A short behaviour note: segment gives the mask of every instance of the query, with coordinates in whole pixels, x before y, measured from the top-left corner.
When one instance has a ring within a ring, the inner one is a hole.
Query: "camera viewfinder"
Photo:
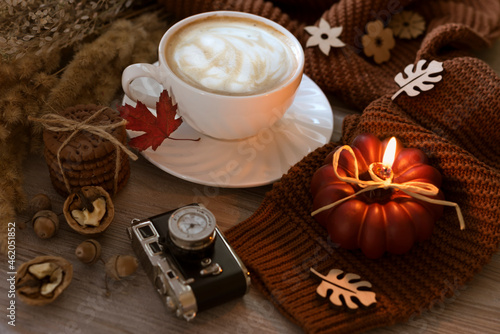
[[[161,249],[158,243],[156,241],[151,243],[150,242],[149,246],[151,249],[153,253],[153,254],[160,253],[161,251]]]
[[[141,227],[138,229],[140,233],[143,238],[148,238],[154,235],[154,233],[149,225],[144,225],[146,226]]]

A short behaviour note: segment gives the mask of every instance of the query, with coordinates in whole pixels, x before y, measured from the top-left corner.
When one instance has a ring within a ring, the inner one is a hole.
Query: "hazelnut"
[[[80,261],[87,264],[93,264],[98,261],[101,257],[101,247],[100,243],[96,240],[92,239],[88,239],[79,244],[75,250],[75,254]]]
[[[34,214],[39,211],[46,210],[51,210],[52,208],[52,204],[50,198],[45,194],[40,193],[31,198],[28,204],[29,213]]]
[[[138,261],[136,257],[132,256],[124,255],[115,255],[106,262],[105,266],[106,274],[110,277],[116,280],[120,280],[121,278],[126,277],[133,274],[137,269],[138,265]]]
[[[56,234],[59,228],[59,219],[57,215],[53,211],[49,210],[43,210],[37,212],[32,219],[33,224],[33,228],[37,236],[42,239],[46,239],[50,238]]]
[[[21,265],[17,271],[16,280],[16,291],[20,300],[30,305],[45,305],[55,300],[66,288],[70,283],[72,279],[73,271],[72,265],[68,261],[61,257],[53,256],[39,256]]]

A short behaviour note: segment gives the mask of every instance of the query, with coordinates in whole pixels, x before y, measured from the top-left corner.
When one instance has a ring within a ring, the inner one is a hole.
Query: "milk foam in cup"
[[[223,17],[210,17],[193,22],[183,27],[167,41],[165,53],[168,66],[176,75],[187,83],[200,89],[219,94],[228,95],[250,95],[262,93],[273,89],[290,78],[297,66],[297,62],[287,37],[274,28],[256,21],[242,18],[222,16]]]
[[[138,77],[149,77],[159,82],[177,102],[178,114],[194,129],[209,136],[220,139],[241,139],[255,135],[262,129],[270,127],[281,118],[291,104],[302,77],[304,58],[302,47],[295,37],[283,27],[270,20],[248,13],[225,11],[218,11],[199,14],[185,19],[172,26],[163,36],[158,49],[159,65],[141,64],[134,64],[126,68],[122,76],[122,85],[127,96],[134,100],[139,100],[154,108],[151,98],[137,97],[129,84]]]

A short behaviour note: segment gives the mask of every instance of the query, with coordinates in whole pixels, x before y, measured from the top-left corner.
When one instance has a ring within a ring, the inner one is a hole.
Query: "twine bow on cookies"
[[[126,120],[110,124],[98,125],[91,124],[91,122],[99,116],[99,115],[108,108],[104,107],[93,114],[85,120],[81,121],[69,119],[58,114],[54,113],[46,114],[39,118],[28,116],[29,121],[35,121],[39,122],[48,130],[55,132],[71,132],[67,139],[62,143],[58,149],[56,156],[58,165],[61,171],[66,188],[69,193],[71,193],[71,187],[65,175],[61,161],[60,154],[65,146],[72,140],[75,135],[81,131],[86,131],[111,142],[115,147],[117,152],[116,156],[114,182],[114,192],[117,192],[118,179],[121,163],[121,154],[119,154],[119,149],[126,153],[131,159],[136,160],[139,158],[116,138],[110,133],[114,129],[126,125]]]
[[[439,189],[432,184],[424,182],[412,181],[401,183],[394,183],[392,170],[390,177],[383,179],[378,176],[373,170],[377,163],[371,163],[368,170],[372,180],[363,180],[359,179],[359,170],[356,155],[350,146],[344,145],[336,150],[333,156],[333,170],[336,177],[341,181],[357,185],[362,189],[351,195],[324,206],[311,213],[312,216],[336,206],[362,193],[382,188],[385,189],[394,189],[399,190],[414,198],[437,205],[450,206],[455,207],[460,224],[461,230],[465,229],[465,222],[460,208],[458,204],[453,202],[435,199],[426,196],[434,196],[439,193]],[[340,155],[344,150],[350,153],[354,160],[354,177],[340,176],[337,171]]]

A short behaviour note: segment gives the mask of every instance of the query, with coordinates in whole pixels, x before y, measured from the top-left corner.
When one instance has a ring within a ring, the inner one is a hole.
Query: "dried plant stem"
[[[90,43],[78,45],[73,49],[56,49],[37,55],[31,52],[22,57],[8,62],[0,61],[0,85],[2,89],[0,96],[0,167],[1,171],[0,180],[0,253],[5,253],[7,248],[8,222],[15,222],[15,214],[23,209],[25,201],[22,185],[22,162],[30,150],[37,152],[41,151],[41,135],[43,128],[40,124],[28,122],[28,116],[39,117],[48,112],[53,112],[81,103],[88,103],[108,105],[121,93],[120,83],[121,73],[128,64],[139,62],[153,62],[157,58],[156,51],[157,45],[167,25],[156,14],[146,13],[132,20],[119,20],[110,25],[106,32]],[[62,66],[63,52],[71,51],[79,50],[70,62]]]
[[[82,0],[5,0],[0,3],[0,30],[2,34],[0,38],[0,58],[6,60],[18,59],[30,54],[41,55],[52,50],[70,47],[82,42],[89,36],[98,35],[107,28],[107,24],[123,16],[141,15],[150,3],[157,3],[153,0],[96,0],[90,1]]]
[[[43,56],[36,57],[32,55],[19,59],[8,64],[0,63],[0,86],[2,86],[2,93],[0,97],[0,170],[1,170],[0,179],[0,253],[5,253],[7,249],[7,231],[9,224],[15,222],[15,213],[21,211],[24,207],[26,202],[22,186],[22,162],[30,149],[40,143],[26,119],[28,115],[37,115],[42,109],[42,100],[56,84],[57,78],[49,73],[57,68],[59,63],[58,53],[49,53]]]
[[[121,71],[128,65],[135,62],[137,58],[143,61],[153,61],[157,44],[164,30],[164,26],[154,14],[148,14],[134,21],[122,20],[115,21],[104,34],[91,43],[82,48],[75,56],[71,63],[67,66],[62,74],[60,82],[52,91],[47,101],[48,107],[54,110],[62,110],[72,105],[84,103],[109,104],[120,90]]]
[[[22,172],[21,174],[22,163],[29,144],[29,129],[25,127],[20,127],[11,132],[6,141],[0,144],[0,169],[2,172],[0,179],[0,253],[6,253],[8,244],[7,239],[9,223],[15,223],[15,213],[21,211],[26,204],[26,200],[22,186]],[[12,141],[17,145],[7,145],[7,143]]]

